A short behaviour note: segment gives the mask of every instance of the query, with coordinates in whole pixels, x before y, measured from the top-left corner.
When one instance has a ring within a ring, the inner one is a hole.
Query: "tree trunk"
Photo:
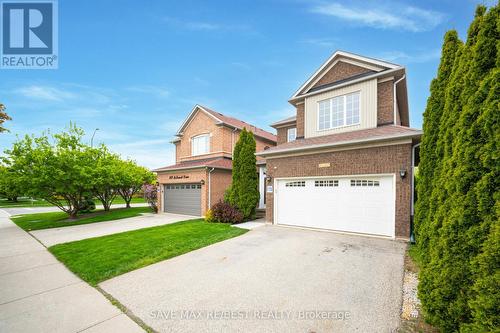
[[[130,208],[131,207],[130,204],[132,198],[131,198],[128,200],[125,199],[126,203],[126,208]]]
[[[69,219],[76,219],[77,217],[78,209],[74,209],[70,211],[69,214]]]

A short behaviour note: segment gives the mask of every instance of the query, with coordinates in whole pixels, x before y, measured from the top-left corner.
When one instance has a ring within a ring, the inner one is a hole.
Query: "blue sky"
[[[353,52],[398,63],[407,67],[411,120],[411,127],[420,128],[430,83],[437,69],[442,38],[446,31],[454,27],[463,39],[478,1],[468,0],[414,1],[294,1],[290,0],[248,1],[163,1],[59,0],[59,70],[0,70],[0,100],[14,120],[5,124],[12,132],[0,135],[0,151],[10,147],[16,136],[51,129],[52,133],[63,129],[72,121],[86,130],[88,141],[95,128],[99,128],[94,141],[106,143],[111,149],[148,167],[159,167],[174,162],[174,146],[169,143],[177,129],[194,105],[198,103],[269,130],[268,124],[293,114],[293,108],[287,101],[298,87],[337,49]]]

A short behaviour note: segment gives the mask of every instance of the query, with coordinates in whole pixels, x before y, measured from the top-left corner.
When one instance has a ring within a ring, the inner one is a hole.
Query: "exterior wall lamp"
[[[201,185],[205,185],[205,181],[203,180],[201,180],[200,183]]]
[[[399,172],[399,174],[401,178],[402,179],[404,179],[405,178],[407,173],[406,169],[402,168]]]
[[[268,175],[267,174],[265,178],[267,182],[271,182],[272,178],[272,177]]]

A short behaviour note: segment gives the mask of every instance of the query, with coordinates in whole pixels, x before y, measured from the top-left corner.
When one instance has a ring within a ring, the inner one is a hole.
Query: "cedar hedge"
[[[499,223],[500,201],[500,169],[498,145],[500,141],[500,4],[489,8],[478,6],[475,17],[469,28],[466,44],[461,43],[455,30],[450,31],[445,35],[440,66],[436,77],[431,84],[431,92],[424,115],[424,133],[420,150],[421,157],[415,216],[415,227],[418,255],[421,267],[419,293],[426,320],[438,327],[444,332],[483,332],[498,331],[500,326],[500,230]]]

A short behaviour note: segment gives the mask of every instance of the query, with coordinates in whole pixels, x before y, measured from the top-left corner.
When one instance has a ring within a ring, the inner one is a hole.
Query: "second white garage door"
[[[275,194],[275,222],[278,224],[307,227],[394,237],[395,229],[395,209],[394,176],[380,176],[376,177],[346,177],[307,179],[283,179],[277,180],[277,188]]]

